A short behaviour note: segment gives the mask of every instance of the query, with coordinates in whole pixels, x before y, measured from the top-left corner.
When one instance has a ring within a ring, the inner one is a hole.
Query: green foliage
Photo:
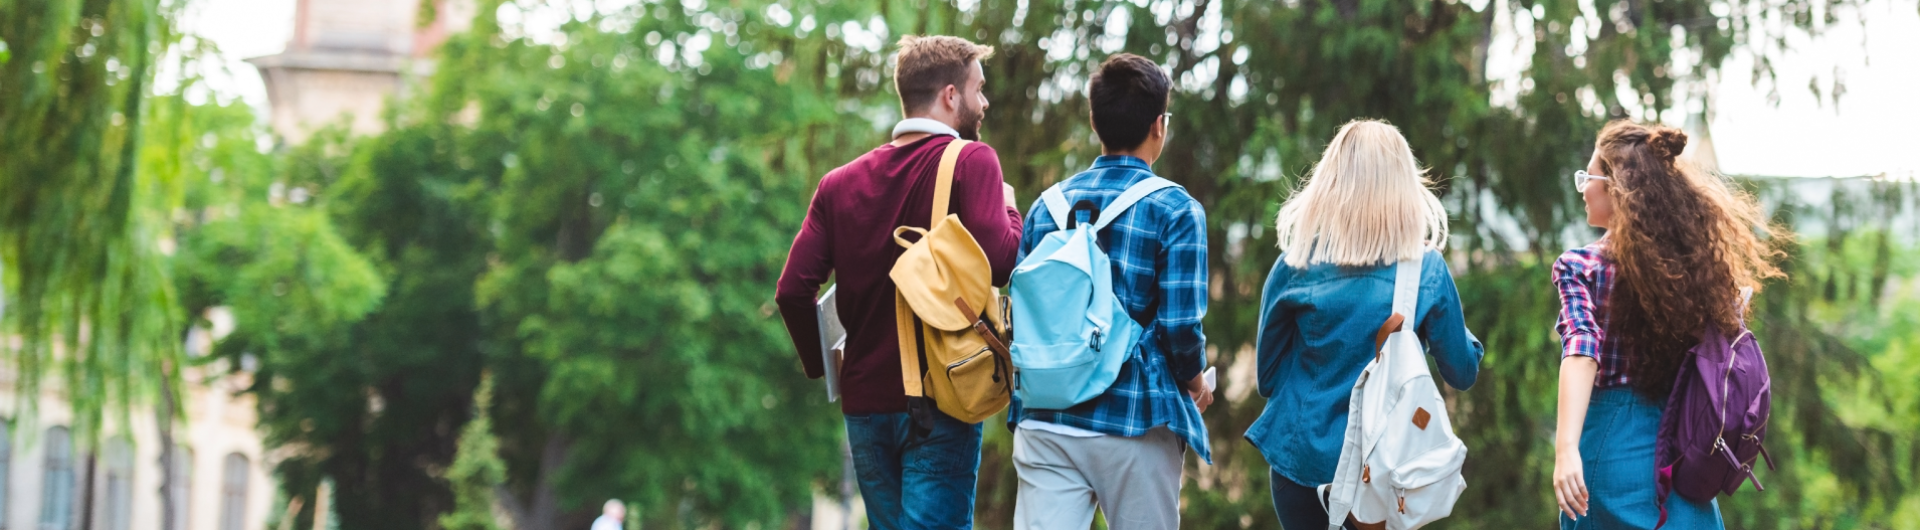
[[[164,216],[178,183],[139,170],[146,94],[153,61],[176,38],[165,24],[173,6],[154,1],[21,0],[0,2],[0,102],[0,208],[0,290],[8,301],[3,329],[22,338],[21,345],[5,352],[19,377],[18,393],[27,400],[18,412],[30,418],[44,378],[56,376],[75,413],[74,434],[88,444],[98,437],[103,414],[112,411],[124,415],[134,402],[149,398],[164,384],[174,384],[166,369],[178,360],[178,326],[163,252],[156,243],[168,236]]]
[[[193,252],[184,265],[210,274],[200,278],[236,315],[236,331],[243,342],[270,351],[310,350],[321,345],[300,342],[334,337],[375,308],[382,298],[381,279],[370,264],[333,231],[322,212],[307,208],[292,208],[255,204],[243,206],[239,216],[208,223],[195,235]]]
[[[630,49],[653,26],[643,23],[628,34],[601,33],[587,24],[569,24],[567,49],[503,39],[483,20],[473,34],[446,45],[446,63],[459,77],[442,77],[433,97],[442,103],[433,122],[474,104],[480,117],[466,137],[467,153],[498,153],[498,179],[488,200],[500,257],[480,279],[480,303],[500,331],[496,344],[530,364],[538,378],[522,373],[513,391],[533,400],[542,429],[521,434],[529,447],[565,440],[569,457],[560,469],[523,467],[523,486],[544,475],[580,509],[607,495],[620,496],[653,524],[670,524],[684,508],[732,526],[782,517],[810,499],[810,481],[837,469],[837,431],[816,384],[766,367],[795,364],[769,300],[793,221],[804,214],[804,205],[772,199],[806,195],[814,171],[791,155],[809,131],[845,128],[805,92],[787,95],[774,72],[743,68],[741,57],[716,56],[712,78],[669,70]],[[528,76],[527,67],[547,69]]]
[[[455,503],[453,509],[438,518],[439,526],[448,530],[499,530],[501,526],[496,518],[495,489],[504,486],[507,469],[498,454],[498,441],[493,433],[492,422],[488,415],[491,407],[493,383],[492,377],[483,375],[480,385],[475,391],[472,403],[473,417],[462,429],[455,458],[446,476],[454,491]]]
[[[312,348],[284,351],[239,330],[223,344],[222,354],[235,358],[257,352],[260,366],[252,389],[262,401],[262,425],[272,442],[325,449],[298,453],[278,466],[289,492],[308,493],[327,477],[333,479],[341,525],[350,528],[417,528],[430,522],[420,518],[452,508],[454,498],[435,470],[453,460],[459,425],[472,415],[467,410],[482,368],[481,321],[473,306],[474,283],[488,247],[463,193],[467,175],[440,153],[446,139],[431,129],[396,129],[376,141],[353,141],[326,134],[293,151],[277,186],[315,191],[310,215],[328,220],[344,242],[338,250],[343,262],[363,259],[369,272],[353,291],[376,293],[379,303],[334,329],[300,328]],[[256,292],[271,287],[266,284],[248,284]]]

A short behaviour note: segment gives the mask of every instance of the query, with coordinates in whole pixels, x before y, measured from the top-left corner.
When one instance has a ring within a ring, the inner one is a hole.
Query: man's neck
[[[908,133],[894,138],[889,144],[895,147],[902,147],[913,143],[932,135],[925,133]]]
[[[1103,151],[1103,155],[1108,156],[1128,156],[1137,158],[1143,160],[1149,167],[1153,164],[1159,156],[1158,152],[1147,153],[1143,148],[1135,150],[1109,151]]]

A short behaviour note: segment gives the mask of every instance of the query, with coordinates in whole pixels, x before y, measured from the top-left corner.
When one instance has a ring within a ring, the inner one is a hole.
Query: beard
[[[961,139],[972,141],[979,141],[979,132],[984,116],[983,110],[966,105],[962,105],[959,111],[957,131]]]

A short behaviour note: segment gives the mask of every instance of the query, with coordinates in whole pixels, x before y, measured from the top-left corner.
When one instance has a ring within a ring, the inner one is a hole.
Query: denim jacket
[[[1275,264],[1264,287],[1258,339],[1258,392],[1268,400],[1262,413],[1245,435],[1267,460],[1273,471],[1299,484],[1313,486],[1331,481],[1346,431],[1351,390],[1367,363],[1373,358],[1376,333],[1391,313],[1395,266],[1345,267],[1322,263],[1298,270],[1285,264],[1283,255]],[[1413,329],[1439,365],[1439,375],[1449,386],[1464,390],[1474,384],[1485,349],[1464,324],[1458,293],[1441,252],[1429,250],[1424,259]]]

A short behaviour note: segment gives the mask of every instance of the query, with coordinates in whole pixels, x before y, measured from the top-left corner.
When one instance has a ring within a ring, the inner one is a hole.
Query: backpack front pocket
[[[990,415],[1005,406],[1009,397],[1007,390],[1010,376],[1009,371],[1004,365],[1004,361],[989,348],[981,347],[972,354],[946,365],[940,376],[947,378],[946,382],[954,391],[949,399],[957,400],[952,405],[969,412],[968,416],[983,416]]]
[[[1096,381],[1096,373],[1100,370],[1099,355],[1087,348],[1084,354],[1075,355],[1041,367],[1022,367],[1018,375],[1019,383],[1016,387],[1026,408],[1044,410],[1059,410],[1068,408],[1096,397],[1111,383],[1111,377],[1104,381]]]

